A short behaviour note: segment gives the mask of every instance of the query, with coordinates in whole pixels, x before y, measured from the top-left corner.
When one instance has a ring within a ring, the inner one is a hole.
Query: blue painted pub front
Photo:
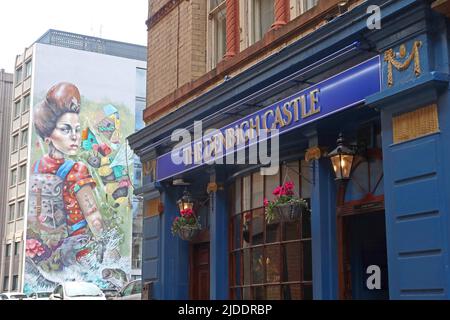
[[[195,111],[161,130],[157,122],[129,137],[130,145],[148,168],[143,187],[135,192],[145,197],[145,212],[159,208],[155,214],[148,214],[144,221],[143,282],[153,284],[152,296],[158,299],[450,299],[449,243],[450,220],[450,118],[448,94],[449,68],[449,21],[442,15],[432,10],[428,1],[411,0],[366,2],[231,79],[176,111],[182,113],[185,107]],[[196,161],[195,142],[188,145],[191,153],[180,150],[179,154],[193,161],[175,164],[171,156],[174,145],[169,139],[174,130],[192,127],[197,120],[203,120],[203,128],[217,128],[225,134],[230,128],[279,128],[279,170],[275,176],[260,175],[261,164],[247,158],[245,163],[212,165]],[[307,200],[311,211],[295,222],[268,223],[264,218],[263,198],[273,198],[272,189],[287,181],[294,181],[298,195]],[[195,209],[203,229],[192,241],[182,240],[170,232],[173,221],[179,214],[178,201],[187,190],[195,201]],[[329,156],[340,133],[356,152],[349,180],[338,182]],[[370,15],[366,8],[376,4],[381,10],[381,28],[372,30],[366,25]]]

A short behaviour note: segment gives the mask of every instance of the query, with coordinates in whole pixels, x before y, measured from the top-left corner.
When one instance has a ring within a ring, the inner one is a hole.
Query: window
[[[13,169],[12,171],[11,169],[10,185],[11,187],[16,185],[17,181],[17,169]]]
[[[26,181],[26,164],[19,166],[19,183],[21,183],[25,181]]]
[[[145,69],[140,68],[136,68],[136,96],[145,100],[146,96],[146,74],[147,70]]]
[[[14,255],[17,256],[19,255],[20,246],[20,242],[15,242],[14,247]]]
[[[21,139],[21,147],[23,147],[27,146],[28,142],[28,129],[24,129],[22,132]]]
[[[234,299],[266,299],[273,300],[278,299],[293,300],[312,299],[312,274],[311,223],[309,214],[302,214],[298,220],[286,222],[282,221],[266,222],[263,204],[263,199],[273,200],[272,190],[286,181],[292,181],[295,185],[295,193],[309,201],[310,191],[310,169],[305,161],[295,161],[281,167],[279,174],[274,176],[261,176],[259,172],[236,179],[231,198],[232,204],[230,218],[231,244],[230,249],[231,277],[230,296]]]
[[[13,292],[18,290],[18,275],[14,275],[13,277],[12,286],[12,290]]]
[[[30,76],[31,76],[32,68],[32,62],[31,60],[27,62],[25,66],[25,77],[24,77],[25,79]]]
[[[18,150],[19,140],[19,136],[20,135],[16,134],[12,136],[11,147],[11,151],[14,152]]]
[[[5,292],[9,291],[9,276],[5,276],[4,278],[3,285],[3,291]]]
[[[292,19],[304,13],[312,8],[317,5],[318,0],[291,0],[291,15]]]
[[[274,0],[252,0],[252,16],[253,20],[252,31],[253,38],[252,44],[262,39],[265,33],[269,31],[275,20],[274,11]]]
[[[135,130],[138,131],[144,128],[145,126],[143,119],[144,110],[146,106],[146,100],[141,98],[137,97],[135,103]]]
[[[24,113],[30,109],[30,95],[28,95],[24,97],[23,102],[22,109],[22,113]]]
[[[14,102],[14,106],[13,113],[14,119],[18,118],[20,116],[21,104],[21,100]]]
[[[10,257],[11,255],[11,244],[7,244],[6,247],[5,253],[5,257]]]
[[[22,218],[24,215],[24,201],[20,201],[19,203],[19,207],[18,218]]]
[[[22,81],[22,67],[21,67],[17,69],[16,68],[15,75],[15,83],[18,84]]]
[[[208,0],[209,10],[209,20],[208,27],[209,25],[208,36],[208,63],[209,69],[214,69],[218,63],[222,60],[226,52],[226,1],[218,0]]]
[[[9,222],[14,221],[15,217],[15,204],[11,204],[9,207]]]

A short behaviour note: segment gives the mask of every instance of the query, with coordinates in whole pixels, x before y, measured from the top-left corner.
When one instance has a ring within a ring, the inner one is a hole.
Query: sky
[[[49,29],[54,29],[113,40],[147,46],[147,28],[145,24],[148,13],[148,0],[19,0],[0,0],[0,69],[4,69],[8,72],[13,73],[16,54],[23,54],[25,48],[30,46]]]

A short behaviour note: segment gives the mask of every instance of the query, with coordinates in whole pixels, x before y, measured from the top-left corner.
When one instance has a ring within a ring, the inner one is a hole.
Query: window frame
[[[12,247],[11,243],[7,243],[5,247],[5,258],[11,257],[11,247]]]
[[[32,73],[32,61],[33,63],[32,59],[29,60],[25,62],[25,66],[24,70],[25,68],[24,80],[29,79],[27,78],[31,77]]]
[[[13,153],[18,151],[19,149],[19,134],[17,131],[17,133],[12,135],[11,140],[11,152]]]
[[[31,106],[31,96],[29,93],[22,98],[22,103],[21,110],[22,114],[23,114],[29,111]],[[28,103],[27,101],[28,99]]]
[[[22,81],[23,79],[22,75],[23,77],[23,67],[21,66],[15,69],[15,81],[17,87]]]
[[[23,164],[19,166],[18,181],[19,184],[22,183],[26,181],[27,173],[27,165],[25,164]]]
[[[20,243],[20,241],[16,241],[14,244],[14,256],[19,256],[20,248],[21,241]]]
[[[4,276],[3,281],[3,291],[8,292],[9,290],[9,276]]]
[[[14,203],[10,204],[9,205],[8,218],[8,222],[13,222],[15,220],[16,214],[16,204]]]
[[[13,120],[20,118],[22,105],[22,99],[20,99],[14,102],[13,111]]]
[[[10,170],[10,185],[8,186],[12,187],[16,186],[18,181],[18,172],[17,168],[14,168]]]
[[[18,290],[19,280],[19,276],[17,275],[13,275],[12,282],[12,286],[11,290],[14,292]]]
[[[217,29],[220,24],[217,17],[224,10],[225,19],[225,31],[224,29],[225,37],[225,41],[223,51],[225,56],[226,52],[227,41],[226,36],[226,18],[227,14],[226,9],[226,0],[221,1],[215,8],[211,8],[211,0],[207,0],[207,5],[208,20],[207,27],[207,67],[208,71],[212,70],[216,68],[217,64],[223,60],[224,56],[218,58],[218,40],[216,36],[217,32]]]
[[[259,29],[257,33],[256,27],[257,25],[262,29],[262,18],[260,8],[256,4],[257,2],[261,3],[262,0],[252,0],[248,2],[248,11],[249,17],[248,21],[249,25],[249,44],[250,46],[262,40],[267,32],[271,30],[271,27],[264,32],[264,30],[260,30]],[[271,0],[273,3],[272,9],[273,11],[273,17],[271,25],[272,26],[275,21],[275,1]]]
[[[18,202],[18,212],[17,219],[20,219],[24,217],[25,209],[25,202],[26,201],[22,200]]]
[[[28,146],[29,132],[28,128],[26,128],[21,131],[20,147],[21,149]],[[26,137],[25,141],[24,142],[24,137]],[[26,132],[26,136],[25,134]]]
[[[253,181],[255,172],[236,178],[229,197],[231,210],[229,215],[230,245],[229,251],[230,275],[229,293],[231,299],[255,299],[256,288],[262,288],[264,297],[268,299],[268,292],[266,288],[275,288],[279,290],[279,298],[284,299],[284,288],[297,288],[300,299],[304,299],[306,290],[308,290],[308,295],[312,295],[313,286],[312,271],[312,246],[311,223],[309,218],[309,225],[303,226],[304,221],[307,221],[308,217],[303,217],[292,225],[290,222],[277,222],[277,241],[269,241],[267,237],[268,225],[265,219],[264,207],[259,207],[261,201],[258,200],[258,206],[254,206],[255,195],[253,191]],[[279,277],[278,281],[269,281],[268,263],[262,263],[262,282],[255,282],[253,262],[254,258],[253,253],[255,249],[262,252],[262,261],[266,261],[268,257],[266,252],[278,248],[279,266],[278,273]],[[249,221],[253,220],[256,213],[263,222],[262,243],[253,244],[253,222],[248,223],[249,241],[247,247],[244,244],[243,222],[247,215],[251,215]],[[286,257],[288,248],[297,245],[301,252],[293,259],[298,259],[298,269],[294,273],[299,276],[298,281],[289,281],[288,277],[292,275],[288,268]],[[250,209],[244,208],[244,178],[250,176]],[[284,234],[287,227],[292,227],[294,224],[299,236],[293,240],[289,238]],[[303,175],[295,175],[296,190],[303,190],[302,185],[305,181]],[[248,277],[244,268],[245,254],[249,254],[248,262],[249,282],[245,281],[244,276]],[[267,178],[263,176],[263,199],[272,190],[267,190]],[[284,181],[284,166],[280,164],[280,171],[278,183],[280,186]],[[308,275],[310,279],[305,278],[305,268],[304,261],[307,253],[309,256]],[[240,183],[240,204],[236,203],[235,189]],[[303,160],[295,160],[298,164],[298,168],[302,173]],[[236,244],[236,238],[235,231],[239,234],[238,238],[240,243]],[[235,205],[238,205],[240,212],[235,212]],[[247,288],[249,296],[244,295]],[[305,252],[305,248],[310,250]],[[239,295],[236,294],[239,289]]]

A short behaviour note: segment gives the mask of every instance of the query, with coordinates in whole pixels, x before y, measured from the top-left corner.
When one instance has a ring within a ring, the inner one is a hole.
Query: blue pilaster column
[[[229,262],[228,235],[229,219],[227,198],[227,194],[224,183],[226,177],[220,172],[216,171],[211,174],[211,181],[218,184],[217,192],[210,192],[210,296],[211,300],[221,300],[228,299],[229,295]]]
[[[416,60],[409,67],[398,70],[390,67],[389,62],[382,61],[383,86],[381,92],[365,99],[367,104],[380,110],[381,114],[386,226],[390,299],[450,299],[449,243],[450,231],[449,171],[450,167],[449,134],[450,123],[449,108],[449,63],[448,22],[444,17],[430,11],[427,6],[416,11],[430,19],[414,22],[401,18],[397,19],[402,25],[409,24],[408,32],[402,31],[392,36],[393,41],[388,46],[381,48],[382,52],[392,52],[391,56],[402,62],[414,53]],[[436,122],[436,128],[423,126],[421,132],[415,133],[422,124],[426,123],[425,118],[430,122]],[[399,135],[400,129],[404,130],[409,135]],[[418,118],[416,123],[408,120]],[[406,48],[407,55],[401,54]],[[431,34],[439,35],[432,38]]]
[[[318,300],[327,299],[338,299],[337,251],[336,230],[336,186],[334,182],[334,176],[329,158],[322,158],[311,162],[313,181],[311,200],[312,256],[313,278],[313,297]],[[309,137],[309,143],[310,147],[323,146],[327,146],[329,141],[323,141],[316,134]]]
[[[177,201],[181,196],[181,192],[172,186],[165,186],[162,193],[162,197],[164,206],[164,212],[161,217],[161,298],[165,300],[185,300],[189,299],[189,242],[181,240],[179,237],[172,235],[171,230],[172,222],[179,213],[177,205]]]

